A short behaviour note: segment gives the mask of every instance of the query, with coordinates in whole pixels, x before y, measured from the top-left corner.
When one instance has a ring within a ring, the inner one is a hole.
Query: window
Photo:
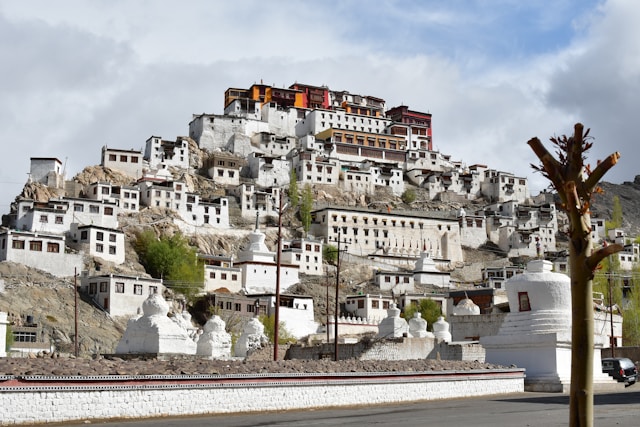
[[[74,211],[77,212],[83,212],[84,210],[84,206],[80,204],[75,204],[74,207]]]
[[[379,301],[377,300],[372,300],[372,305],[371,303],[372,308],[377,309],[379,308]]]
[[[234,306],[234,310],[237,311],[241,311],[241,304],[239,303],[235,303]]]
[[[519,307],[519,311],[529,311],[531,310],[530,303],[527,292],[518,292]]]
[[[118,293],[124,293],[125,291],[125,286],[124,282],[116,282],[115,285],[115,292]]]
[[[113,216],[114,211],[113,207],[108,207],[108,206],[104,208],[104,215],[111,216]]]
[[[130,160],[132,164],[133,163],[137,163],[139,162],[139,158],[136,156],[132,156]]]
[[[96,252],[101,253],[103,252],[103,244],[97,243],[99,244],[96,244],[95,248]]]
[[[90,205],[89,208],[89,212],[91,213],[95,213],[95,214],[99,213],[99,206],[95,205]]]
[[[120,162],[125,162],[126,164],[127,160],[127,156],[125,155],[121,155],[120,158]]]
[[[358,302],[358,308],[360,309],[364,308],[364,301],[365,303],[364,299],[359,299]]]
[[[117,159],[116,155],[114,154],[110,154],[109,157],[109,161],[116,161]]]
[[[235,281],[239,280],[238,279],[238,278],[237,274],[232,274],[232,279],[230,280]]]
[[[40,222],[43,223],[47,223],[48,221],[48,216],[46,215],[40,215]]]
[[[227,280],[227,274],[225,273],[221,273],[221,280]]]
[[[52,253],[59,253],[60,249],[59,250],[59,245],[58,243],[54,243],[51,242],[47,243],[47,252]]]
[[[56,216],[55,219],[55,224],[63,224],[63,217],[61,216]]]
[[[214,279],[215,279],[216,274],[214,273],[216,272],[210,272],[209,274],[209,278]]]
[[[89,294],[94,295],[97,293],[97,284],[95,283],[90,283],[89,286]]]
[[[100,282],[100,292],[107,292],[108,284],[107,282]]]
[[[102,232],[97,232],[96,235],[96,239],[99,241],[103,241],[104,239],[104,233]]]
[[[13,240],[12,243],[12,248],[15,249],[24,249],[25,245],[25,242],[22,240]]]
[[[149,286],[149,295],[153,295],[158,293],[158,289],[157,286]]]
[[[389,301],[383,301],[383,309],[387,310],[388,308],[389,310]]]
[[[140,284],[134,284],[134,294],[137,295],[142,295],[142,290],[143,286]]]
[[[42,241],[31,241],[29,245],[29,249],[32,251],[42,251]]]
[[[109,234],[109,242],[116,242],[116,235],[114,234]]]
[[[116,247],[114,246],[109,246],[109,254],[111,255],[115,255],[116,253]]]

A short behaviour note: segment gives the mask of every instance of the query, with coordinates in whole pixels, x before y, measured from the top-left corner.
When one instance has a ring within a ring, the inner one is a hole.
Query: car
[[[602,372],[608,374],[614,378],[619,382],[623,382],[627,385],[633,384],[637,381],[638,373],[636,365],[628,358],[620,357],[602,358]]]

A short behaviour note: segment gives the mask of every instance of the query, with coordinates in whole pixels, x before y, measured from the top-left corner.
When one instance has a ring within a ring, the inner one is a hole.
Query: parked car
[[[602,358],[602,372],[608,374],[614,378],[619,382],[623,382],[628,385],[634,384],[637,380],[638,375],[638,371],[636,366],[630,359],[622,357],[617,357],[613,358]]]

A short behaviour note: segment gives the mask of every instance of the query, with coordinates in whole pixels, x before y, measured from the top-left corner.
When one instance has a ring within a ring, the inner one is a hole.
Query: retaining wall
[[[368,405],[515,393],[524,392],[524,369],[502,369],[495,370],[394,373],[285,374],[206,376],[153,376],[45,377],[0,377],[0,425],[36,424],[40,423],[123,418],[140,418],[187,415],[270,411],[357,405]]]

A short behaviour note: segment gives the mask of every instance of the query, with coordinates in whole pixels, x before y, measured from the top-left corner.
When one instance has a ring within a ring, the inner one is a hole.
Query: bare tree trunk
[[[587,141],[589,132],[583,133],[583,125],[579,123],[574,126],[574,136],[550,139],[558,149],[559,160],[555,159],[546,149],[538,138],[532,138],[528,143],[541,161],[541,166],[532,166],[550,180],[562,201],[562,207],[568,214],[570,225],[569,235],[570,245],[569,262],[571,278],[572,306],[572,338],[570,401],[570,427],[593,427],[594,322],[593,303],[593,276],[599,262],[607,256],[623,249],[621,245],[609,245],[594,252],[591,240],[590,203],[593,192],[598,190],[597,184],[604,175],[617,162],[619,155],[616,151],[591,171],[589,165],[584,165],[584,154],[593,144]]]

